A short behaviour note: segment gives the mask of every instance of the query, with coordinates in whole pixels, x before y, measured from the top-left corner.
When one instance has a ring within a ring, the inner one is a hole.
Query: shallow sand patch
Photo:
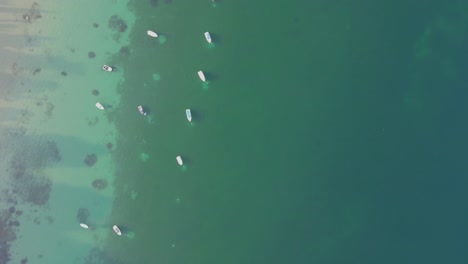
[[[126,27],[130,28],[132,19],[125,2],[116,3],[112,0],[69,2],[44,0],[39,2],[0,4],[0,18],[4,18],[7,26],[0,28],[0,54],[2,58],[0,65],[0,77],[2,81],[0,92],[0,138],[2,159],[0,160],[1,204],[6,208],[14,207],[14,218],[5,220],[6,225],[11,220],[11,230],[2,229],[11,239],[2,244],[2,250],[6,249],[5,258],[11,258],[13,263],[20,263],[26,259],[32,263],[60,263],[88,259],[90,252],[104,248],[109,233],[106,224],[114,200],[112,187],[114,166],[110,153],[106,146],[107,142],[116,142],[117,132],[108,118],[109,112],[101,112],[95,107],[96,97],[107,105],[118,105],[119,95],[115,88],[123,74],[104,75],[101,67],[112,54],[118,53],[127,38],[125,33],[113,31],[105,27],[93,28],[92,23],[105,24],[107,19],[116,14],[125,18]],[[78,208],[88,208],[90,231],[80,228],[76,217]],[[87,153],[94,153],[100,161],[89,168],[83,161]],[[108,183],[107,187],[98,190],[93,187],[93,182],[98,178]],[[92,60],[82,55],[91,50],[99,55]],[[87,14],[78,20],[71,13]],[[48,243],[41,242],[37,237],[48,237]],[[101,92],[94,96],[90,91],[98,88]],[[96,120],[93,125],[89,126],[89,120]]]

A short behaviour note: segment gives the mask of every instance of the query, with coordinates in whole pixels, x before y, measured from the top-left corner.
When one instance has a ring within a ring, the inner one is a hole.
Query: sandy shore
[[[27,260],[33,263],[82,263],[91,257],[98,258],[100,249],[104,248],[108,235],[114,235],[111,228],[113,223],[108,217],[112,209],[113,197],[113,172],[115,168],[111,155],[116,146],[117,131],[108,118],[120,100],[116,88],[122,77],[123,72],[109,73],[101,70],[102,65],[108,63],[108,58],[125,46],[133,19],[127,8],[127,2],[110,0],[96,2],[89,0],[67,3],[51,0],[37,2],[31,1],[10,1],[0,4],[0,18],[3,22],[0,27],[0,54],[2,58],[0,65],[0,78],[2,82],[0,92],[0,150],[2,157],[0,161],[1,203],[4,209],[1,213],[1,263],[11,258],[11,264]],[[97,109],[94,104],[99,101],[109,108],[104,111]],[[79,227],[79,222],[86,222],[91,228],[86,230]],[[126,28],[120,28],[119,21],[124,21]]]

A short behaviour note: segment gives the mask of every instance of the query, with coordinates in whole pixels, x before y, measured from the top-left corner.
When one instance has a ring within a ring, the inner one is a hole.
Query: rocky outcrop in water
[[[123,19],[116,15],[114,15],[110,17],[108,23],[108,27],[113,30],[120,32],[124,32],[126,31],[128,26],[127,25]]]

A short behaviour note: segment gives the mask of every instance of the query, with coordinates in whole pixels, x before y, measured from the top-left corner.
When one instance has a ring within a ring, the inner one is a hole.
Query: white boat
[[[121,231],[117,225],[114,225],[113,228],[114,232],[118,235],[121,236],[122,235]]]
[[[115,71],[115,68],[112,67],[107,65],[103,65],[102,69],[109,72]]]
[[[101,110],[104,110],[104,107],[101,103],[97,102],[96,105],[97,108]]]
[[[211,37],[209,32],[205,32],[204,35],[208,43],[211,43],[212,41]]]
[[[155,38],[158,37],[157,33],[153,32],[155,31],[148,30],[147,32],[147,36],[148,35]]]
[[[178,163],[178,164],[182,166],[183,164],[183,162],[181,156],[180,155],[176,157],[176,159]]]
[[[80,223],[80,226],[85,229],[88,229],[89,227],[89,226],[83,223]]]
[[[186,116],[189,122],[193,121],[192,120],[191,110],[189,109],[187,109],[185,110]]]
[[[146,116],[147,114],[144,110],[142,106],[140,106],[142,105],[138,106],[138,109],[140,113],[141,114]]]
[[[200,70],[199,72],[198,70],[198,75],[200,79],[204,82],[206,81],[206,79],[204,73]]]

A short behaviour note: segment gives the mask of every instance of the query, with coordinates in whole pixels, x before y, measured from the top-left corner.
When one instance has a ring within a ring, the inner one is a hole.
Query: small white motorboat
[[[112,67],[107,65],[103,65],[102,69],[109,72],[115,71],[115,68]]]
[[[158,37],[157,33],[153,32],[155,31],[148,30],[147,32],[147,36],[148,35],[154,38]]]
[[[114,232],[118,235],[121,236],[122,235],[121,231],[117,225],[114,225],[113,228]]]
[[[208,43],[211,43],[212,41],[211,37],[209,32],[205,32],[204,35]]]
[[[144,110],[142,106],[140,106],[142,105],[138,106],[138,109],[140,113],[141,114],[146,116],[147,114]]]
[[[88,229],[89,227],[89,226],[83,223],[80,223],[80,226],[85,229]]]
[[[186,116],[189,122],[193,121],[192,120],[191,110],[189,109],[187,109],[185,110]]]
[[[176,159],[178,163],[178,164],[182,166],[183,165],[183,161],[180,155],[176,157]]]
[[[200,70],[199,72],[198,70],[198,75],[200,79],[204,82],[206,81],[206,79],[204,73]]]
[[[97,108],[101,110],[104,110],[104,107],[101,103],[97,102],[96,105]]]

